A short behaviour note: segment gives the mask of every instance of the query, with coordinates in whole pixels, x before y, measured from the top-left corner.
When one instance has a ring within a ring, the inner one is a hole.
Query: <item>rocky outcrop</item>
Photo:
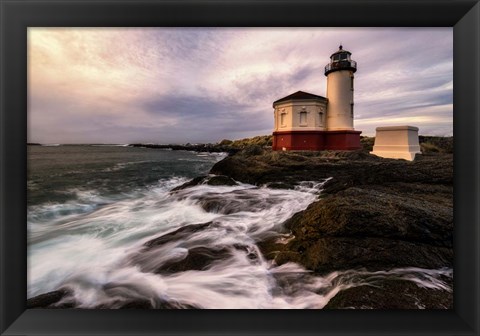
[[[293,152],[265,151],[258,155],[249,155],[244,151],[228,157],[217,163],[212,167],[210,174],[226,175],[238,181],[258,185],[281,183],[286,186],[292,187],[300,181],[311,180],[321,180],[326,178],[333,177],[325,187],[324,193],[334,193],[349,187],[365,185],[385,185],[393,182],[439,184],[452,184],[453,178],[453,156],[448,154],[428,155],[418,155],[414,162],[402,160],[386,159],[375,156],[361,150],[354,151]]]
[[[296,262],[317,273],[323,274],[337,270],[366,269],[370,271],[385,270],[401,267],[415,267],[433,269],[453,267],[453,156],[449,154],[418,155],[414,162],[380,158],[363,151],[337,152],[279,152],[265,151],[260,154],[252,155],[244,152],[225,158],[212,168],[211,173],[227,175],[238,181],[259,185],[277,185],[284,188],[293,187],[301,181],[320,181],[327,178],[321,198],[283,224],[291,236],[288,243],[280,244],[275,237],[260,242],[259,246],[264,255],[277,263]],[[380,291],[364,285],[343,291],[334,298],[326,308],[443,308],[452,306],[452,292],[421,288],[409,281],[384,281]],[[399,292],[411,293],[411,297],[400,295]]]
[[[241,150],[230,145],[218,144],[184,144],[186,145],[170,144],[165,145],[159,144],[148,144],[136,143],[128,145],[131,147],[148,148],[154,149],[171,150],[183,150],[201,152],[208,152],[212,153],[213,152],[220,153],[220,152],[233,154]]]
[[[172,189],[172,192],[184,189],[203,184],[213,186],[233,186],[237,184],[233,179],[227,176],[221,175],[216,175],[212,176],[200,176],[193,179],[179,186]]]
[[[55,291],[48,292],[31,298],[27,300],[26,307],[27,309],[42,308],[61,309],[74,307],[75,301],[71,297],[72,291],[66,288],[62,288]]]
[[[89,307],[89,309],[168,309],[196,309],[197,307],[187,304],[174,301],[169,301],[158,299],[153,300],[129,298],[122,298],[124,299],[112,300],[107,303],[97,305],[93,307]],[[26,309],[64,309],[73,308],[80,309],[72,296],[72,291],[69,289],[61,289],[36,296],[27,300]],[[106,286],[105,290],[109,290],[108,286]]]
[[[453,258],[453,163],[451,155],[420,155],[414,162],[379,158],[363,151],[343,152],[266,152],[261,155],[246,155],[241,152],[218,163],[212,168],[211,172],[230,176],[236,180],[256,184],[279,184],[292,186],[303,180],[320,180],[331,177],[325,185],[321,199],[293,217],[284,224],[294,238],[284,246],[278,246],[277,254],[269,242],[262,242],[263,249],[279,263],[295,261],[314,271],[320,272],[361,267],[376,269],[409,266],[432,268],[451,266]]]
[[[349,269],[363,267],[373,270],[412,266],[426,268],[451,267],[453,259],[453,207],[453,188],[420,184],[404,186],[404,184],[392,184],[389,188],[375,185],[370,188],[351,187],[312,204],[304,211],[297,214],[285,224],[295,238],[287,245],[287,252],[280,252],[276,257],[277,262],[282,263],[292,260],[299,262],[309,269],[319,272],[327,272],[337,269]]]
[[[328,302],[324,309],[453,309],[453,295],[450,291],[420,287],[416,284],[410,281],[400,280],[382,280],[376,282],[375,286],[367,285],[349,288],[341,291]]]
[[[247,253],[248,257],[252,260],[258,260],[259,257],[254,250],[245,245],[223,245],[215,246],[210,244],[211,242],[202,235],[195,237],[195,233],[208,231],[210,229],[215,229],[219,226],[211,221],[207,223],[188,225],[148,241],[144,245],[142,249],[132,256],[130,264],[138,266],[145,272],[151,272],[159,274],[168,274],[193,270],[201,271],[211,267],[215,262],[229,259],[233,257],[236,251],[240,250]],[[159,250],[167,244],[172,244],[183,249],[185,253],[179,256],[174,256],[169,259],[158,260]]]

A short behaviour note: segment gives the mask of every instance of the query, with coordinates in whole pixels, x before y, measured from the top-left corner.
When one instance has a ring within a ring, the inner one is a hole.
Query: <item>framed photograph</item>
[[[29,2],[1,1],[1,226],[0,331],[2,335],[51,334],[267,335],[348,334],[445,334],[478,335],[479,273],[479,132],[480,6],[477,1],[366,1],[239,2],[203,1],[41,1]]]

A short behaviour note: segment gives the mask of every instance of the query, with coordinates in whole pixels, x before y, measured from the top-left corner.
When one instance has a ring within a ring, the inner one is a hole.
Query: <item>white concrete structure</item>
[[[386,158],[403,159],[413,161],[416,154],[421,154],[418,135],[418,128],[413,126],[390,126],[388,127],[380,127],[376,128],[376,133],[375,142],[371,154]]]
[[[325,74],[327,77],[327,97],[328,101],[327,120],[327,124],[328,130],[334,131],[343,130],[354,130],[354,126],[353,122],[354,118],[354,74],[356,71],[356,62],[351,59],[351,53],[347,51],[340,45],[339,50],[331,55],[331,62],[325,68]]]

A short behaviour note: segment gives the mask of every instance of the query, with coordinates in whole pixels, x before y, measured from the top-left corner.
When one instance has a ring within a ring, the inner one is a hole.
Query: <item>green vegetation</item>
[[[364,150],[372,151],[373,149],[373,148],[375,137],[373,137],[361,136],[360,141],[361,145]]]
[[[241,149],[252,146],[258,146],[263,147],[272,146],[272,142],[273,136],[271,135],[265,135],[261,136],[256,136],[252,138],[246,138],[238,140],[234,140],[234,141],[226,139],[222,140],[218,145],[229,146],[236,148]]]
[[[225,139],[221,141],[220,140],[219,145],[225,146],[228,145],[230,145],[234,142],[233,141],[226,139]]]
[[[448,137],[426,136],[419,136],[419,140],[422,153],[453,153],[453,137]]]

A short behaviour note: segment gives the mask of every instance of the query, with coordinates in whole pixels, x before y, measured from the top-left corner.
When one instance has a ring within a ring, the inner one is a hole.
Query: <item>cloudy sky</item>
[[[44,143],[182,143],[215,142],[225,139],[235,139],[271,133],[273,128],[272,101],[300,90],[326,96],[326,79],[322,71],[341,42],[358,64],[355,80],[355,128],[365,135],[374,135],[376,126],[415,125],[423,135],[453,135],[453,30],[449,28],[192,28],[28,28],[28,80],[29,86],[28,141]]]

